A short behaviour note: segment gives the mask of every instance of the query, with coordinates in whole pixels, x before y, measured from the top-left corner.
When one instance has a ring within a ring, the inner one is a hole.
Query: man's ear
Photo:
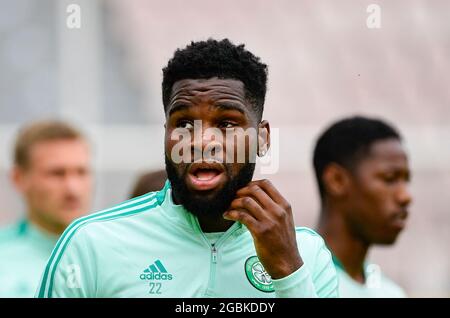
[[[264,120],[259,123],[258,128],[258,149],[257,153],[259,157],[263,157],[268,151],[270,147],[270,126],[268,120]]]
[[[15,166],[11,169],[10,176],[11,181],[17,190],[18,191],[22,193],[26,191],[27,186],[26,177],[26,172],[23,167]]]
[[[322,180],[326,193],[334,197],[341,197],[345,196],[349,193],[351,185],[351,175],[349,171],[340,165],[334,163],[330,163],[330,164],[326,166],[323,172],[322,176]]]

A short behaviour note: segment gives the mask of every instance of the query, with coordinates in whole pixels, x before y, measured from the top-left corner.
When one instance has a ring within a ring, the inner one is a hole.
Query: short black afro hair
[[[166,110],[168,105],[174,83],[183,79],[207,79],[215,77],[223,79],[235,79],[243,82],[245,89],[246,97],[251,103],[260,120],[262,116],[265,98],[268,72],[267,65],[262,63],[260,59],[245,49],[243,44],[239,45],[235,45],[227,39],[219,41],[212,39],[205,41],[193,42],[185,48],[176,50],[173,57],[163,69],[162,94],[164,109]]]
[[[381,120],[358,116],[341,120],[333,124],[321,134],[317,142],[314,150],[313,163],[321,197],[323,200],[325,193],[325,189],[323,183],[322,176],[325,169],[330,163],[336,163],[352,171],[358,162],[369,154],[371,145],[378,141],[388,139],[397,139],[401,141],[401,137],[395,128]]]

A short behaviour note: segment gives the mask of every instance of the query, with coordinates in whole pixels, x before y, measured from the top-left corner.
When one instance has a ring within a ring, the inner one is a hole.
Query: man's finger
[[[261,221],[267,218],[266,214],[264,210],[256,200],[251,197],[247,196],[248,197],[241,197],[234,200],[232,202],[230,206],[230,211],[231,209],[236,210],[244,210],[241,212],[251,214],[253,218],[259,221]]]
[[[253,181],[259,186],[269,195],[271,199],[282,207],[287,210],[288,210],[292,209],[289,203],[281,194],[271,182],[267,179],[262,180]]]
[[[259,185],[255,184],[250,184],[250,185],[239,190],[236,194],[238,198],[243,197],[251,197],[256,200],[259,204],[259,205],[265,209],[272,209],[275,207],[276,203],[270,197]]]
[[[226,211],[223,215],[224,218],[228,220],[235,221],[239,222],[243,224],[248,228],[250,232],[254,232],[256,229],[258,225],[258,221],[250,214],[249,213],[238,210],[231,209],[231,210]]]

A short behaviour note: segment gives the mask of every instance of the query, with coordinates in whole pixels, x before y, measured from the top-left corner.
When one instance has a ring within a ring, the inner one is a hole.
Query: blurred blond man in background
[[[86,214],[90,207],[92,191],[91,158],[90,148],[86,139],[77,129],[63,122],[57,121],[43,121],[29,124],[20,131],[15,143],[13,167],[11,173],[11,179],[15,187],[24,199],[25,217],[18,222],[0,230],[0,297],[33,297],[38,284],[41,273],[59,236],[74,219]]]

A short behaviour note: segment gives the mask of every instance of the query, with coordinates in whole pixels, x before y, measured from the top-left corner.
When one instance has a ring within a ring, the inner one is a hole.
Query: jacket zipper
[[[218,250],[220,245],[238,229],[238,223],[233,224],[231,228],[226,231],[216,242],[211,244],[210,242],[201,230],[199,223],[197,218],[196,220],[197,226],[200,232],[203,239],[210,249],[211,253],[210,275],[206,292],[206,296],[215,296],[212,293],[214,289],[215,285],[215,277],[216,267],[218,259]]]
[[[213,264],[216,264],[217,262],[217,249],[215,245],[215,243],[214,243],[212,244],[211,245],[212,261]]]

